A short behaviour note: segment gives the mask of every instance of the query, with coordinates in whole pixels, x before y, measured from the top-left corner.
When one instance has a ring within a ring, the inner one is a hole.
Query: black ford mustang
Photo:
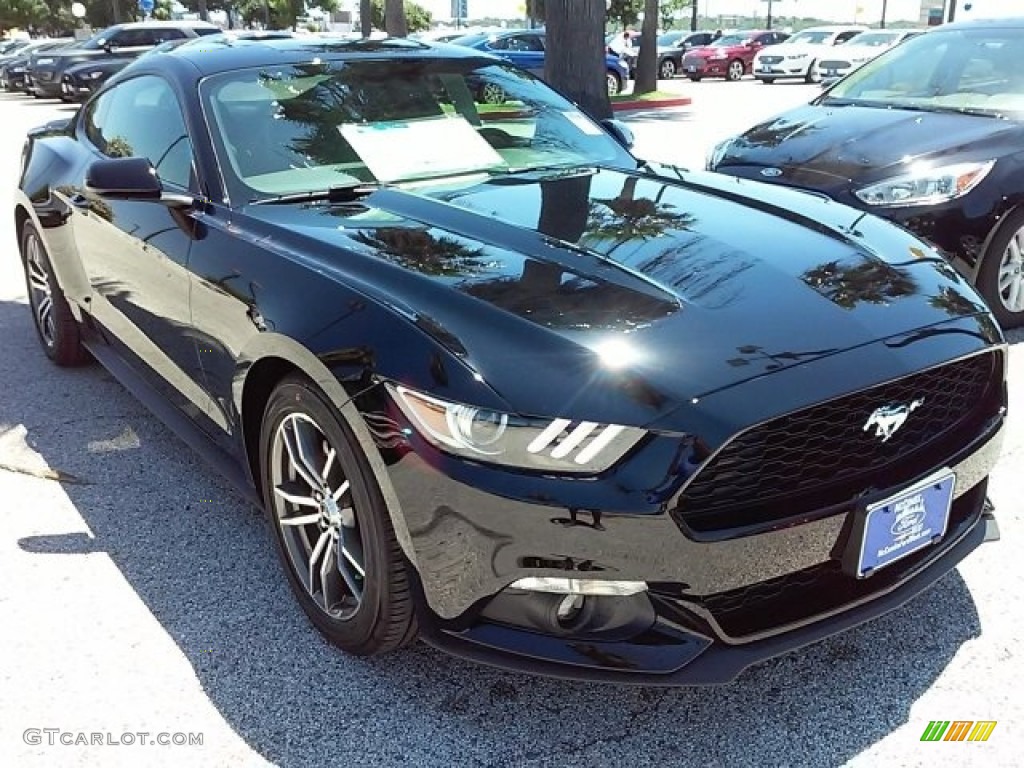
[[[1005,417],[1005,343],[975,292],[929,247],[894,226],[813,194],[636,161],[622,126],[597,124],[531,76],[481,53],[403,42],[219,41],[140,60],[116,76],[73,117],[32,132],[26,145],[14,212],[32,310],[45,351],[58,364],[81,364],[90,354],[265,507],[288,581],[311,620],[337,645],[358,655],[392,651],[418,636],[462,656],[556,675],[662,684],[726,681],[751,664],[884,613],[927,587],[998,530],[985,496]],[[474,102],[478,83],[491,81],[509,96],[501,107]]]

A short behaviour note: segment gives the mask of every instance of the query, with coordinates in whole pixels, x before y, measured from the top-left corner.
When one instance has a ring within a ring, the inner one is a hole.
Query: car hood
[[[238,227],[257,243],[276,243],[287,253],[298,254],[412,319],[468,365],[522,413],[568,413],[596,393],[602,372],[625,370],[631,377],[637,412],[620,412],[621,423],[639,424],[710,392],[954,318],[986,313],[972,290],[929,249],[902,230],[823,197],[714,174],[675,171],[675,177],[602,169],[576,175],[544,178],[506,177],[460,188],[382,189],[355,205],[266,205],[245,207]],[[544,370],[551,386],[523,387],[523,374]],[[621,394],[603,412],[623,407]]]
[[[787,43],[780,43],[763,49],[759,52],[761,56],[768,55],[792,56],[795,55],[820,55],[823,50],[831,49],[834,46],[822,44],[800,43],[793,44]]]
[[[861,46],[846,44],[835,48],[834,52],[826,55],[821,53],[821,60],[865,61],[875,57],[886,51],[890,46],[871,46],[867,45]]]
[[[118,59],[108,58],[99,58],[70,65],[65,71],[67,74],[89,70],[100,70],[109,72],[118,71],[133,63],[134,59],[122,58]]]
[[[732,139],[716,164],[716,170],[732,173],[770,167],[781,171],[773,181],[819,190],[834,197],[842,197],[850,188],[891,176],[920,161],[942,162],[996,157],[1009,151],[1018,151],[1024,135],[1024,126],[1017,122],[959,113],[931,112],[856,106],[829,106],[806,105],[761,123]]]
[[[686,57],[691,57],[709,58],[718,54],[730,55],[737,52],[746,50],[744,46],[703,46],[693,48],[685,53]]]

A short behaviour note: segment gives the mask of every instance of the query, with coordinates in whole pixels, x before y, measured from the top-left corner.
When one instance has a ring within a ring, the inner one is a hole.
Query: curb
[[[672,99],[650,100],[622,101],[612,103],[613,112],[677,107],[688,106],[692,103],[692,99],[688,97],[681,97]]]

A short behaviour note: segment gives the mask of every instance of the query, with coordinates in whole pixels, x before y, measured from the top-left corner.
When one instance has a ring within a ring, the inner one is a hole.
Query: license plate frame
[[[944,467],[916,483],[882,500],[865,506],[858,516],[851,538],[848,555],[844,560],[845,569],[859,579],[867,578],[893,564],[941,540],[948,529],[949,517],[956,487],[956,475],[951,469]]]

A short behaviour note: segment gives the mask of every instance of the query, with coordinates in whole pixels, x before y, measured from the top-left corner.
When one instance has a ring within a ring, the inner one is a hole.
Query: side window
[[[763,45],[765,46],[773,44],[775,41],[775,37],[774,33],[768,33],[766,34],[757,36],[754,40],[754,43],[758,45]]]
[[[152,38],[152,44],[155,45],[172,40],[181,39],[187,36],[181,29],[171,27],[169,28],[161,28],[148,30]]]
[[[542,52],[544,48],[539,36],[533,35],[518,35],[507,38],[506,49],[510,51],[525,52]]]
[[[860,33],[855,30],[851,30],[840,33],[833,44],[835,45],[839,45],[844,43],[853,37]]]
[[[100,152],[109,157],[147,157],[155,168],[162,182],[181,188],[190,188],[192,172],[192,149],[177,98],[168,83],[160,77],[145,75],[126,81],[107,91],[89,104],[84,115],[84,131],[88,139]]]
[[[152,37],[150,29],[124,29],[118,32],[110,42],[112,47],[122,48],[137,47],[152,45]]]

